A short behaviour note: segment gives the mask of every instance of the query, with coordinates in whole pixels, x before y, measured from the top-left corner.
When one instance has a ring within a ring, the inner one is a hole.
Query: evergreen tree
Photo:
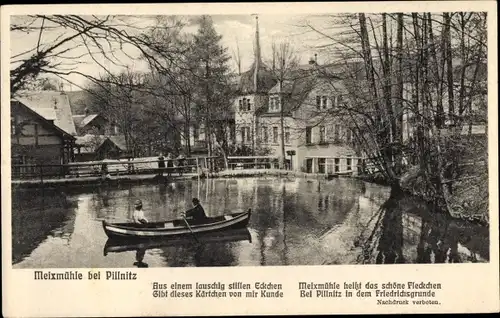
[[[198,21],[199,25],[198,31],[194,36],[193,42],[194,46],[189,58],[193,67],[193,75],[196,82],[197,91],[195,99],[196,107],[196,113],[200,121],[204,123],[208,155],[212,156],[217,145],[223,150],[228,148],[226,135],[228,126],[226,120],[231,112],[231,107],[232,95],[230,92],[231,77],[229,64],[230,58],[227,48],[223,47],[220,43],[222,36],[217,33],[213,25],[213,22],[210,16],[201,16]]]

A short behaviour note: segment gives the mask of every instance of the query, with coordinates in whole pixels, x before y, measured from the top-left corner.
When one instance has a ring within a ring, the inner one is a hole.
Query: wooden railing
[[[113,176],[120,175],[145,174],[163,174],[168,175],[174,173],[180,174],[187,173],[198,173],[216,165],[220,159],[217,157],[196,157],[180,159],[164,159],[164,169],[159,166],[160,160],[156,157],[150,158],[137,158],[130,160],[126,159],[83,162],[76,162],[65,164],[11,164],[11,177],[13,180],[20,179],[45,179],[50,178],[97,177],[109,175]]]
[[[231,156],[227,158],[228,162],[228,168],[232,170],[237,169],[279,169],[279,158],[271,156]]]

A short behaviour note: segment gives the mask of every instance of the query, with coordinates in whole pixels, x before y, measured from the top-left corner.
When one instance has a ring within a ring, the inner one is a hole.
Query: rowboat
[[[149,239],[141,239],[139,240],[131,238],[126,240],[120,239],[109,238],[105,244],[103,253],[105,257],[108,253],[118,253],[131,251],[155,249],[165,247],[193,245],[194,239],[192,236],[176,236],[178,237]],[[243,241],[247,241],[251,242],[251,234],[247,228],[243,228],[224,231],[208,232],[197,234],[197,242],[201,244],[208,244],[229,243]]]
[[[190,235],[202,233],[222,231],[247,227],[251,213],[251,208],[247,211],[234,213],[212,218],[208,218],[206,222],[202,224],[191,224],[188,226],[185,221],[181,219],[141,224],[133,223],[109,223],[104,220],[102,222],[103,228],[108,238],[127,238],[146,239],[162,237],[173,237]]]

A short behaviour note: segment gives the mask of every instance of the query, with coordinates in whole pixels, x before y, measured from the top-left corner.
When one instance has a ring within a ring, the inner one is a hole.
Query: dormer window
[[[251,108],[250,99],[246,98],[243,98],[239,100],[239,110],[242,111],[251,111]]]
[[[335,108],[341,105],[342,103],[342,96],[340,95],[336,96],[332,96],[331,99],[332,104],[332,108]]]
[[[272,96],[274,97],[270,97],[269,107],[269,111],[271,112],[275,111],[279,111],[280,109],[280,100],[278,96]]]
[[[326,96],[321,95],[317,95],[316,98],[316,106],[317,110],[326,109],[328,106],[328,97]]]

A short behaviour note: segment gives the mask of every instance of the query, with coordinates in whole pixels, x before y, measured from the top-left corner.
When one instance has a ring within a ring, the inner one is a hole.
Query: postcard
[[[494,1],[403,1],[395,2],[105,4],[4,6],[1,10],[2,61],[2,263],[3,315],[9,317],[266,315],[271,314],[464,313],[500,311],[498,230],[497,13]]]

